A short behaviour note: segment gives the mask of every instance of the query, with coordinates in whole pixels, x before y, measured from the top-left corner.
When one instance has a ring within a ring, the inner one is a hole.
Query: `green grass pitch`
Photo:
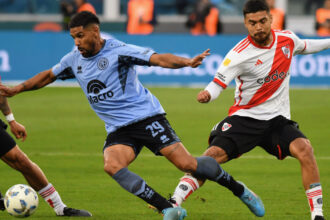
[[[57,88],[52,87],[21,94],[9,100],[17,121],[25,125],[29,135],[25,142],[17,141],[18,145],[41,167],[60,194],[64,202],[71,207],[87,209],[93,213],[93,219],[100,220],[151,220],[163,218],[148,208],[146,203],[125,191],[103,171],[102,147],[106,136],[103,123],[90,108],[88,102],[80,88]],[[310,220],[310,215],[306,197],[301,182],[300,167],[298,161],[290,158],[280,161],[266,153],[259,147],[239,158],[222,166],[236,178],[244,182],[262,198],[266,209],[265,220]],[[152,92],[158,97],[167,112],[168,119],[188,150],[195,156],[201,155],[207,146],[207,138],[212,127],[226,116],[228,109],[233,104],[233,89],[225,90],[217,100],[209,104],[200,104],[195,101],[199,89],[183,88],[151,88]],[[330,206],[330,147],[329,143],[330,127],[330,90],[295,89],[290,91],[292,119],[299,122],[301,129],[311,140],[320,170],[323,189],[325,217],[329,216]],[[182,205],[188,210],[188,220],[247,220],[258,219],[236,198],[227,190],[211,182],[207,182]],[[146,148],[129,168],[145,179],[149,185],[166,197],[174,190],[182,174],[164,158],[154,156]],[[0,162],[0,187],[2,194],[11,186],[18,183],[26,183],[21,175],[4,164]],[[29,219],[58,219],[51,208],[40,198],[39,209]],[[5,212],[0,212],[0,219],[14,219]]]

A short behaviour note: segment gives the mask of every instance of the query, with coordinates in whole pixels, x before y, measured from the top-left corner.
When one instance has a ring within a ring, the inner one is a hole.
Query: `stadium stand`
[[[47,21],[60,23],[62,22],[61,11],[59,1],[49,0],[0,0],[0,29],[12,30],[16,28],[18,29],[31,30],[38,23]],[[155,6],[158,20],[158,24],[153,33],[189,33],[189,29],[183,25],[186,20],[186,16],[193,10],[193,6],[196,0],[157,0]],[[316,34],[315,27],[315,10],[311,13],[306,13],[305,6],[311,0],[278,0],[278,4],[284,11],[287,15],[286,24],[286,28],[302,34],[312,35]],[[127,0],[88,0],[95,8],[103,23],[103,30],[107,31],[126,32],[126,26]],[[244,0],[210,0],[220,9],[220,19],[223,25],[223,29],[222,33],[229,34],[246,34],[241,17],[241,13]],[[182,10],[177,7],[180,2],[187,6]],[[114,10],[116,15],[113,18]],[[65,0],[69,2],[74,0]],[[316,8],[314,4],[312,8]]]

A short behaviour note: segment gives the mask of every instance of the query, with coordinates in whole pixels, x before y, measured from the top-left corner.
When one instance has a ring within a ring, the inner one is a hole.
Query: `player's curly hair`
[[[245,4],[243,8],[243,12],[244,16],[249,13],[255,13],[261,11],[265,11],[270,12],[269,6],[268,5],[265,0],[248,0]]]
[[[69,28],[70,29],[76,27],[83,26],[83,28],[90,24],[100,24],[100,22],[98,18],[95,14],[92,13],[87,11],[82,11],[82,12],[75,14],[71,19],[68,26]]]

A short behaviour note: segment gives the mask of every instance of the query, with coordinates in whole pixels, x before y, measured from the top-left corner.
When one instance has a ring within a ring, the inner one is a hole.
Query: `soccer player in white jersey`
[[[209,140],[209,147],[203,155],[214,157],[219,164],[229,161],[251,150],[256,146],[260,146],[270,154],[281,160],[287,156],[291,156],[299,160],[301,167],[303,185],[305,190],[310,208],[312,220],[323,220],[322,199],[322,191],[318,168],[310,142],[298,128],[298,124],[290,119],[289,86],[290,73],[289,72],[292,56],[299,54],[312,54],[330,48],[330,39],[310,40],[299,39],[292,31],[279,31],[271,29],[272,18],[267,5],[264,0],[250,0],[245,3],[243,11],[245,26],[249,32],[248,36],[237,44],[227,55],[216,73],[213,81],[202,91],[196,96],[199,103],[207,103],[217,98],[221,92],[234,78],[236,83],[235,103],[229,110],[229,115],[212,129]],[[176,188],[173,198],[179,205],[185,199],[204,182],[191,176],[184,176]]]
[[[137,157],[144,145],[157,155],[163,155],[179,169],[204,179],[208,179],[223,184],[228,184],[228,175],[212,157],[206,156],[195,158],[187,151],[171,127],[165,116],[165,112],[158,100],[150,91],[142,86],[137,77],[134,65],[147,65],[160,66],[166,68],[180,68],[188,66],[194,68],[200,65],[205,57],[209,55],[209,49],[191,59],[168,54],[158,54],[150,49],[127,44],[112,38],[105,40],[100,37],[99,20],[94,14],[85,11],[77,14],[72,18],[69,25],[70,33],[78,49],[73,51],[63,57],[60,62],[52,68],[44,71],[19,85],[11,88],[0,85],[0,95],[12,96],[21,92],[41,88],[58,79],[76,78],[86,96],[92,108],[104,122],[108,135],[103,148],[104,158],[104,170],[126,190],[155,207],[164,214],[164,220],[182,220],[186,215],[186,210],[176,206],[152,189],[141,177],[127,169],[128,165]],[[264,205],[251,191],[246,188],[249,200],[244,201],[251,208],[257,208],[262,214]],[[230,178],[231,183],[236,187],[244,190],[243,186]]]
[[[6,131],[7,125],[0,119],[0,158],[11,167],[21,173],[32,188],[35,189],[54,210],[57,216],[83,216],[88,217],[92,215],[84,210],[79,210],[67,207],[62,201],[59,194],[51,183],[49,183],[45,175],[38,165],[31,161],[28,157],[18,146],[15,141]],[[25,127],[16,121],[8,103],[6,97],[0,95],[0,109],[7,121],[10,127],[11,131],[17,139],[22,139],[23,142],[26,139],[27,135]],[[5,210],[4,201],[2,196],[0,192],[0,210]]]

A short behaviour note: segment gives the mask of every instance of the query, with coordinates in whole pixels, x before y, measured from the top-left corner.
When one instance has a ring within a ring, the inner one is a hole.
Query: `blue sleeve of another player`
[[[145,48],[134,45],[128,44],[126,44],[121,47],[119,52],[118,53],[118,59],[119,63],[122,63],[128,66],[135,65],[145,65],[150,66],[150,62],[149,62],[151,55],[155,53],[156,52],[149,48]]]
[[[72,62],[72,58],[73,56],[71,51],[70,53],[69,53],[63,57],[59,63],[52,67],[52,71],[58,80],[59,79],[63,80],[75,78],[75,76],[73,72],[71,66]]]

